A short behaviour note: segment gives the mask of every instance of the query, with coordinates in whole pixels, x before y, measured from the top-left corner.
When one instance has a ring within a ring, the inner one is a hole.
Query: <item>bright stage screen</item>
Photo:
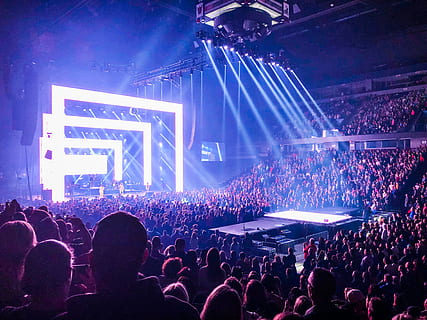
[[[63,87],[53,85],[52,90],[52,114],[43,114],[43,132],[40,142],[40,181],[44,190],[51,190],[53,201],[63,201],[71,183],[73,187],[79,183],[93,189],[105,183],[125,183],[134,185],[151,186],[155,180],[164,181],[167,174],[174,176],[170,187],[177,191],[183,191],[183,122],[182,105],[173,103],[94,91]]]
[[[220,142],[204,142],[202,143],[201,152],[201,161],[218,161],[220,162],[225,161],[225,144]]]

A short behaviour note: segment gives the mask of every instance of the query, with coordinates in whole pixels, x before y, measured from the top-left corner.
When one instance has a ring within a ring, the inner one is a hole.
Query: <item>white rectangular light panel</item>
[[[175,179],[176,191],[183,191],[183,108],[181,104],[145,99],[141,98],[87,90],[52,85],[52,114],[43,114],[43,135],[40,141],[40,169],[41,181],[46,189],[52,189],[52,200],[57,201],[64,200],[65,189],[64,180],[66,173],[64,166],[66,159],[64,148],[68,147],[91,148],[103,148],[114,149],[115,153],[115,178],[119,178],[122,174],[123,151],[122,142],[115,140],[80,139],[65,138],[64,129],[67,126],[108,129],[138,131],[143,133],[143,150],[144,184],[151,184],[152,178],[151,160],[152,162],[151,139],[152,130],[151,123],[69,116],[65,115],[65,100],[71,100],[128,107],[155,111],[172,113],[175,117]]]
[[[64,175],[92,174],[107,174],[107,167],[108,155],[65,155],[64,159],[63,168]]]

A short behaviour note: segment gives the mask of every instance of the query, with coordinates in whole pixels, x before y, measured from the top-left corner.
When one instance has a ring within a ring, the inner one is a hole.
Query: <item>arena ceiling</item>
[[[195,32],[200,28],[194,21],[195,0],[18,0],[0,2],[0,33],[7,46],[2,46],[0,53],[3,62],[19,59],[59,61],[83,65],[108,63],[125,65],[134,61],[139,72],[174,62],[194,51]],[[345,79],[358,74],[405,66],[427,63],[427,0],[291,0],[290,4],[294,12],[291,23],[275,27],[271,36],[258,44],[271,51],[284,50],[297,70],[314,86],[335,79]]]

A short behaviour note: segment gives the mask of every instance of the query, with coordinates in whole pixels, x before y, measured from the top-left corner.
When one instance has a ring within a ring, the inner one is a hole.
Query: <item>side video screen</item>
[[[201,152],[201,161],[225,161],[225,144],[220,142],[204,142],[202,143]]]

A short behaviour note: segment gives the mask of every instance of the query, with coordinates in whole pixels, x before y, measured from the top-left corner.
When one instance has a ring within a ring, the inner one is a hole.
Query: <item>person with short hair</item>
[[[173,296],[185,302],[189,302],[189,296],[186,288],[183,283],[178,282],[176,282],[169,285],[165,288],[163,290],[163,294]]]
[[[350,288],[345,295],[348,303],[348,307],[350,307],[355,316],[355,319],[362,319],[360,320],[367,319],[366,301],[365,296],[360,290],[356,289],[352,289]]]
[[[390,317],[387,305],[381,298],[377,297],[374,297],[369,300],[368,305],[368,319],[371,320],[385,320],[390,319]]]
[[[147,258],[148,254],[147,247],[147,233],[145,228],[138,218],[126,212],[118,211],[108,215],[101,220],[96,227],[92,243],[91,266],[96,286],[96,293],[83,295],[77,295],[70,298],[67,304],[67,313],[60,318],[73,320],[124,319],[130,320],[137,319],[188,319],[195,320],[199,319],[197,310],[189,304],[171,296],[164,296],[156,277],[140,278],[138,271]]]
[[[163,288],[167,286],[172,283],[176,282],[178,278],[178,274],[179,272],[182,268],[182,262],[181,258],[177,257],[175,258],[169,258],[165,260],[162,266],[162,275],[159,277],[160,283]]]
[[[340,309],[332,303],[332,301],[336,288],[336,282],[335,278],[331,272],[323,268],[315,268],[309,275],[307,283],[308,294],[312,302],[313,306],[306,311],[304,319],[313,320],[321,320],[325,319],[332,320],[340,320],[345,319],[346,315],[344,311]]]
[[[296,300],[294,306],[294,313],[296,313],[302,316],[305,315],[306,311],[312,306],[312,302],[311,301],[307,296],[303,295],[300,295]]]

